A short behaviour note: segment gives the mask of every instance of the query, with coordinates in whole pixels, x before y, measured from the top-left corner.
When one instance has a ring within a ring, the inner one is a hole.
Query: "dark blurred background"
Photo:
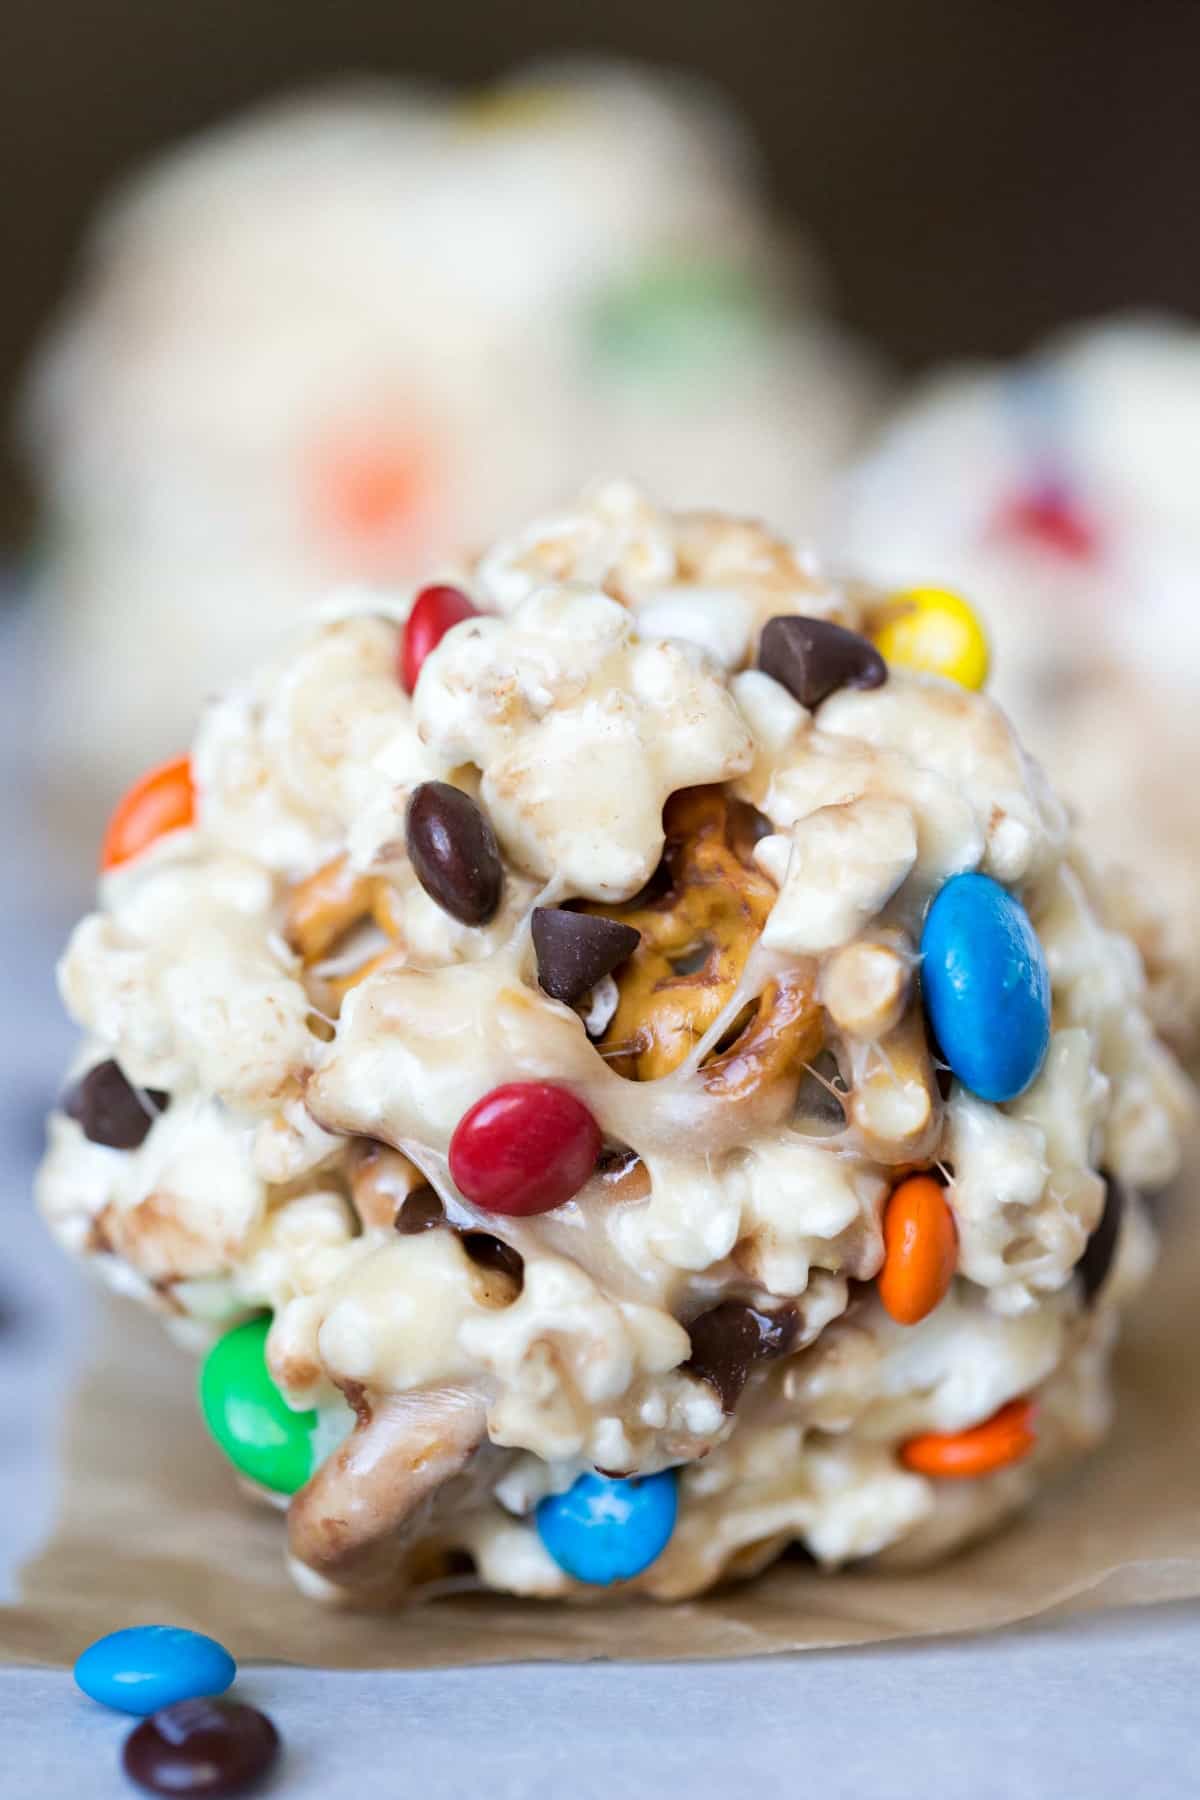
[[[40,322],[68,278],[77,240],[96,201],[116,174],[154,149],[270,92],[346,71],[403,71],[478,82],[527,57],[562,49],[619,53],[691,67],[719,81],[751,121],[765,149],[778,200],[807,225],[832,266],[839,313],[910,369],[955,352],[1015,352],[1056,321],[1132,303],[1195,311],[1200,285],[1200,227],[1194,189],[1200,165],[1200,4],[1186,0],[748,0],[609,0],[601,7],[531,0],[507,9],[490,0],[438,0],[405,8],[379,0],[7,0],[0,96],[7,202],[6,257],[0,296],[0,391],[5,403]],[[26,508],[8,449],[0,473],[0,523],[18,531]]]

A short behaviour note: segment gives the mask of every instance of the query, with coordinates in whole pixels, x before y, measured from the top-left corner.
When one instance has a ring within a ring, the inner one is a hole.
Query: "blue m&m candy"
[[[678,1509],[677,1480],[673,1469],[642,1478],[614,1479],[590,1472],[580,1477],[566,1493],[544,1497],[537,1507],[536,1524],[543,1545],[560,1568],[579,1581],[603,1587],[636,1576],[656,1560],[672,1537]]]
[[[232,1684],[237,1670],[233,1657],[216,1640],[194,1631],[163,1625],[146,1625],[117,1630],[91,1644],[77,1660],[74,1671],[76,1683],[88,1697],[118,1711],[144,1717],[179,1701],[220,1695]]]
[[[1029,1086],[1042,1066],[1049,1040],[1051,1013],[1050,978],[1043,949],[1021,902],[988,876],[970,872],[951,878],[938,893],[927,915],[921,938],[921,980],[926,1013],[942,1055],[961,1084],[984,1100],[996,1103],[1012,1100]]]

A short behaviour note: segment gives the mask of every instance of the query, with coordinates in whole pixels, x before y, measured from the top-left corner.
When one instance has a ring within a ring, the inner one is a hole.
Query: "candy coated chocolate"
[[[953,590],[931,587],[910,589],[893,597],[890,615],[877,627],[873,639],[888,665],[936,675],[972,690],[982,689],[988,677],[990,655],[988,641],[981,620],[965,599]]]
[[[406,837],[408,855],[421,886],[442,909],[464,924],[477,927],[488,922],[499,908],[503,881],[503,868],[495,835],[482,810],[467,794],[445,782],[426,782],[415,788],[407,810]]]
[[[455,625],[476,614],[477,610],[467,595],[453,585],[437,584],[422,589],[416,597],[401,636],[399,667],[402,684],[410,695],[414,691],[423,664],[447,632]]]
[[[103,874],[136,858],[166,834],[190,827],[195,821],[197,798],[190,759],[186,756],[173,759],[148,770],[124,794],[109,819],[101,845],[100,868]]]
[[[592,1176],[601,1147],[601,1134],[591,1111],[568,1089],[549,1083],[508,1083],[491,1091],[468,1110],[456,1128],[448,1150],[451,1175],[467,1200],[488,1211],[511,1216],[528,1216],[552,1210],[570,1200]]]
[[[674,1530],[678,1507],[676,1471],[668,1470],[643,1478],[618,1479],[591,1472],[581,1475],[565,1493],[547,1496],[537,1505],[536,1522],[539,1535],[548,1553],[567,1574],[589,1585],[605,1586],[632,1578],[651,1565],[667,1546]]]
[[[227,1699],[186,1699],[159,1711],[136,1727],[125,1742],[122,1761],[127,1776],[146,1791],[154,1795],[186,1797],[190,1800],[232,1800],[249,1792],[267,1773],[276,1760],[280,1746],[278,1734],[270,1719],[255,1708]]]
[[[265,1347],[271,1320],[260,1317],[235,1327],[224,1335],[209,1352],[201,1368],[199,1388],[201,1408],[210,1433],[238,1470],[250,1479],[275,1492],[293,1494],[308,1481],[314,1469],[313,1435],[318,1423],[316,1411],[295,1411],[288,1406],[266,1367]]]
[[[784,686],[804,707],[813,708],[834,692],[844,687],[867,689],[878,687],[887,680],[887,667],[881,654],[866,638],[829,620],[795,615],[770,619],[761,633],[757,666]]]
[[[1041,550],[1070,561],[1085,562],[1096,554],[1099,548],[1099,533],[1093,521],[1082,508],[1078,499],[1059,484],[1050,482],[1035,487],[1009,504],[1001,513],[1000,524],[1003,530],[1021,536]]]
[[[921,983],[926,1012],[940,1052],[961,1084],[987,1102],[1001,1103],[1013,1099],[1027,1089],[1042,1067],[1050,1037],[1051,1001],[1049,973],[1043,948],[1020,901],[987,875],[969,873],[952,877],[940,890],[928,912],[921,937]]]
[[[235,1679],[236,1665],[228,1651],[212,1638],[190,1630],[159,1624],[148,1624],[117,1630],[93,1642],[75,1663],[74,1679],[83,1692],[101,1704],[122,1712],[144,1717],[178,1701],[222,1694]]]
[[[640,372],[664,367],[678,372],[709,361],[720,346],[761,336],[770,313],[763,296],[748,273],[720,261],[703,261],[686,257],[671,257],[635,267],[631,273],[622,273],[594,300],[591,311],[592,343],[604,360]]]

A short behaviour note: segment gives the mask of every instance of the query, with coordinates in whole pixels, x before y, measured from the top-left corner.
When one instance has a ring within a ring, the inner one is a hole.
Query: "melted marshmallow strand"
[[[883,661],[870,643],[887,597],[837,585],[762,527],[714,514],[664,513],[626,484],[610,483],[501,543],[452,577],[470,602],[404,689],[405,596],[321,623],[299,650],[209,709],[191,752],[196,818],[108,870],[60,965],[63,995],[86,1035],[40,1176],[40,1206],[60,1241],[201,1350],[267,1313],[266,1369],[305,1438],[301,1487],[285,1495],[291,1566],[311,1593],[380,1602],[463,1575],[517,1594],[585,1598],[610,1580],[666,1600],[760,1570],[794,1540],[823,1563],[930,1558],[992,1527],[1105,1432],[1116,1315],[1148,1269],[1152,1242],[1138,1196],[1173,1176],[1192,1096],[1149,1022],[1139,954],[1104,913],[1103,887],[1073,842],[1067,816],[991,699],[948,680]],[[987,1063],[989,1027],[1021,978],[1021,1090],[996,1101],[965,1085],[964,1040]],[[100,1114],[122,1081],[146,1110],[121,1113],[122,1142]],[[953,935],[964,907],[985,910],[962,942]]]

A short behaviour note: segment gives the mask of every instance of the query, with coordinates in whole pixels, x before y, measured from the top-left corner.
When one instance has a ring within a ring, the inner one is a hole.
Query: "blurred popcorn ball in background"
[[[420,87],[341,88],[271,107],[185,146],[120,193],[94,232],[82,280],[37,363],[26,395],[25,436],[45,505],[45,546],[38,577],[49,640],[44,759],[67,786],[95,795],[173,751],[197,704],[248,658],[272,647],[306,604],[341,582],[389,583],[428,573],[434,546],[478,546],[507,519],[541,508],[619,462],[676,504],[723,502],[809,532],[823,514],[832,475],[858,443],[877,385],[872,364],[819,315],[813,268],[765,209],[753,148],[705,88],[606,65],[552,66],[462,100]]]
[[[1200,812],[1193,789],[1200,771],[1200,715],[1196,687],[1200,648],[1200,332],[1166,320],[1128,319],[1072,330],[1022,364],[951,369],[921,383],[898,410],[852,479],[838,537],[846,565],[899,590],[934,580],[969,597],[987,619],[993,642],[992,688],[1082,817],[1086,838],[1124,865],[1109,877],[1118,914],[1133,925],[1132,883],[1141,880],[1164,895],[1172,924],[1139,932],[1160,1024],[1183,1046],[1194,1044],[1200,1011]]]

